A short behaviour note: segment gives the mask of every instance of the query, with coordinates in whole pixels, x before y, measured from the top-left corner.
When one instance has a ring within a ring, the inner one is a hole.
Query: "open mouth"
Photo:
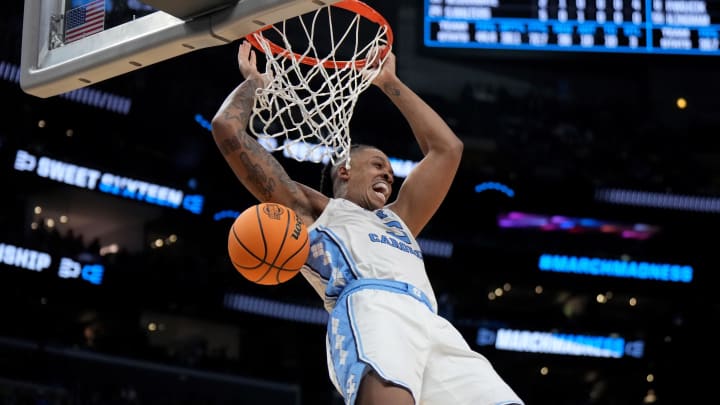
[[[374,184],[373,184],[372,188],[373,190],[378,196],[381,199],[385,202],[389,193],[389,187],[386,183],[382,182],[378,182]]]

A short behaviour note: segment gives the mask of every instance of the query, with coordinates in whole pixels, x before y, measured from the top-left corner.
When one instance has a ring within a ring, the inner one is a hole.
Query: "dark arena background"
[[[419,238],[442,313],[461,330],[471,347],[485,355],[528,405],[619,405],[716,403],[718,395],[714,367],[720,359],[715,330],[720,319],[717,284],[720,261],[720,54],[718,44],[720,5],[717,0],[616,0],[530,1],[368,0],[394,27],[398,76],[430,103],[465,142],[464,159],[447,200]],[[0,404],[235,404],[294,405],[342,404],[327,375],[324,342],[326,316],[315,293],[300,276],[278,286],[253,285],[235,271],[227,256],[227,235],[234,218],[255,201],[233,176],[212,140],[208,123],[228,92],[242,80],[236,62],[237,42],[180,56],[65,94],[42,99],[23,92],[19,83],[22,42],[23,1],[3,2],[0,54],[0,202]],[[351,123],[353,141],[378,145],[405,168],[422,157],[403,118],[373,86],[361,95]],[[319,187],[323,165],[290,159],[275,153],[294,179]],[[150,12],[141,1],[107,1],[107,25]]]

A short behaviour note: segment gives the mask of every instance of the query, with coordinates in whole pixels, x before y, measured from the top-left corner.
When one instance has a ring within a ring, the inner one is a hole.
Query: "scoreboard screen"
[[[720,55],[720,0],[425,0],[424,11],[424,45],[431,48],[464,48],[510,50],[596,52],[654,54]]]

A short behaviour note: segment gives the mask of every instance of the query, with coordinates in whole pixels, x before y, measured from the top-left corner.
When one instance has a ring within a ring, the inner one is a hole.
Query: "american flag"
[[[69,43],[95,33],[103,31],[104,27],[105,13],[105,0],[93,0],[81,6],[71,9],[65,13],[65,43]]]

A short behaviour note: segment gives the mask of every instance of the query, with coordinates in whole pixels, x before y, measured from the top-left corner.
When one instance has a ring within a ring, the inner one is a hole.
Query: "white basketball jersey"
[[[302,270],[303,275],[322,298],[328,311],[332,310],[338,297],[349,281],[360,279],[375,279],[400,281],[410,284],[425,293],[436,313],[437,306],[436,299],[427,275],[419,245],[403,221],[392,210],[384,208],[373,211],[367,210],[345,199],[331,199],[323,212],[312,225],[308,227],[311,245],[308,259]]]

